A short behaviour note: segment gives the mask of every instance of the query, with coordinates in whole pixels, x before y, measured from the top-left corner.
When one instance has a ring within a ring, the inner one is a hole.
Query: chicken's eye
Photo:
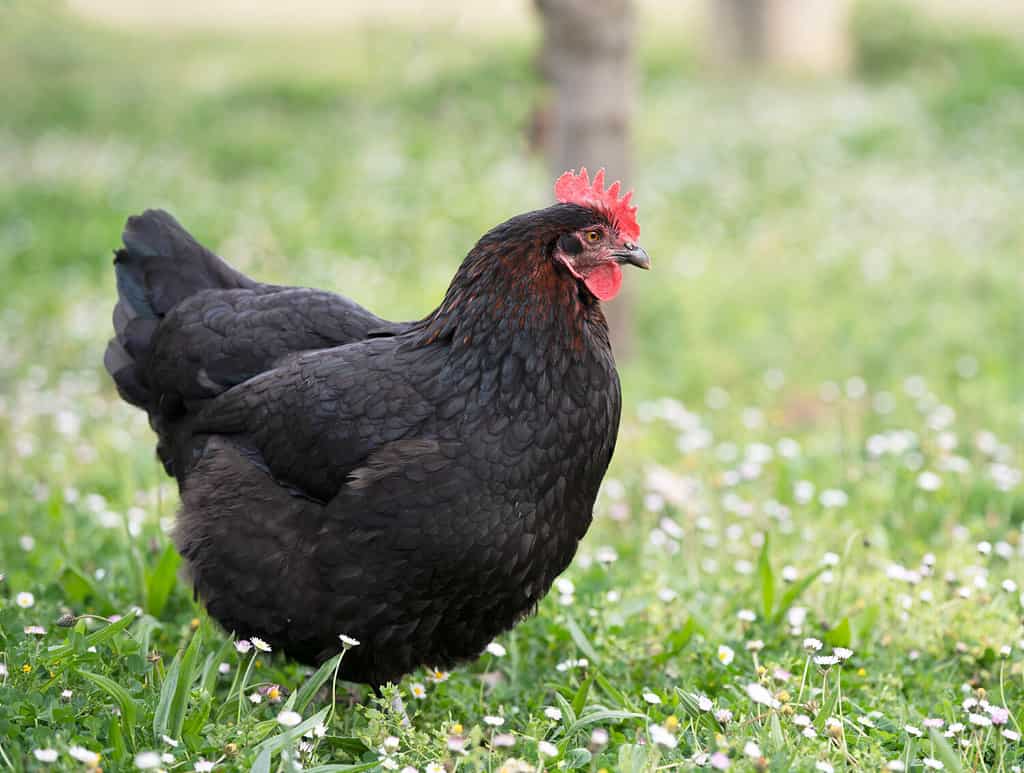
[[[601,238],[601,233],[598,231],[590,231],[585,234],[585,238],[588,243],[594,243],[598,242]]]

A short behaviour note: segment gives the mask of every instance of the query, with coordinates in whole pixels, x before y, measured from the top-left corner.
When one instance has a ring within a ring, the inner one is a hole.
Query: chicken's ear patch
[[[589,291],[602,302],[613,299],[619,293],[622,282],[622,272],[620,267],[616,262],[607,261],[599,264],[587,273],[583,280]]]
[[[578,174],[568,171],[561,175],[555,183],[555,194],[558,201],[597,209],[609,218],[624,239],[634,242],[639,238],[640,230],[636,217],[637,207],[629,205],[633,192],[629,191],[620,199],[618,195],[622,184],[616,180],[606,191],[604,187],[605,168],[598,170],[591,184],[586,167],[581,167]]]

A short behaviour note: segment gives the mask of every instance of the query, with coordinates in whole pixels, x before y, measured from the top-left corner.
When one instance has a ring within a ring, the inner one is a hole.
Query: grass
[[[573,566],[534,616],[501,638],[495,652],[450,675],[413,674],[381,700],[349,700],[349,687],[254,649],[242,654],[192,601],[165,535],[177,494],[157,468],[145,419],[118,401],[100,366],[113,295],[109,256],[124,217],[147,206],[167,206],[207,244],[260,278],[336,288],[390,318],[413,318],[431,309],[473,239],[503,218],[550,201],[543,163],[524,154],[523,127],[535,93],[530,40],[452,40],[445,31],[390,28],[288,38],[120,33],[16,5],[0,35],[0,83],[8,105],[0,119],[0,448],[4,538],[0,543],[0,768],[204,769],[362,770],[398,766],[494,770],[563,769],[635,771],[730,763],[736,769],[925,769],[1011,771],[1023,765],[1024,665],[1021,466],[1024,324],[1021,48],[1011,41],[911,25],[902,39],[870,39],[878,25],[858,27],[864,80],[818,83],[708,79],[671,38],[647,35],[637,132],[637,203],[655,273],[626,277],[635,301],[635,356],[622,367],[626,407],[620,445],[591,530]],[[409,713],[407,726],[390,703],[400,693]],[[286,709],[302,717],[294,729],[278,721]]]

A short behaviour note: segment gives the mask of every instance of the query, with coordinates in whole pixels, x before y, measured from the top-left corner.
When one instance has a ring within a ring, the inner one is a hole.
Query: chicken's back
[[[158,453],[168,472],[181,478],[185,470],[174,470],[174,459],[191,457],[191,452],[177,445],[193,443],[189,433],[180,431],[206,400],[273,367],[294,353],[349,344],[375,335],[388,336],[405,328],[382,319],[347,298],[321,290],[260,284],[237,271],[201,245],[166,211],[151,210],[128,219],[123,235],[124,247],[114,252],[118,297],[113,316],[115,334],[108,344],[104,363],[124,400],[145,410],[159,438]]]

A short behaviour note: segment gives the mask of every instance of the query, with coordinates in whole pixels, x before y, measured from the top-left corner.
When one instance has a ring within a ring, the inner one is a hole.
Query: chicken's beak
[[[650,258],[644,249],[634,244],[625,244],[623,248],[612,253],[614,259],[621,264],[629,264],[645,270],[649,270],[651,266],[651,262]]]

